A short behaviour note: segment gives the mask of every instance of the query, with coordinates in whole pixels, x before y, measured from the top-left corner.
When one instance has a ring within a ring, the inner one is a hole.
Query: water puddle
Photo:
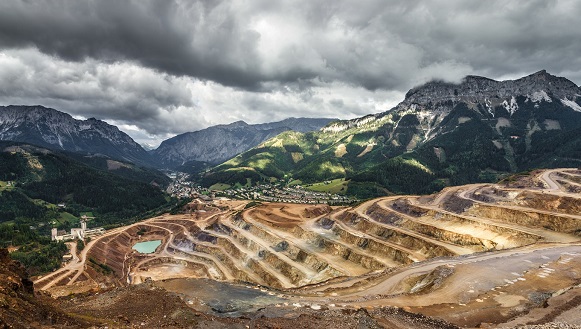
[[[140,253],[145,254],[149,254],[155,252],[156,249],[161,245],[162,241],[160,240],[150,240],[152,241],[147,241],[136,243],[132,248]]]

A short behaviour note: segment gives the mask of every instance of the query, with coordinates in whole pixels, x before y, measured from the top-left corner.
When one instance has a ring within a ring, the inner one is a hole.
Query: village
[[[167,188],[166,192],[174,197],[181,198],[199,198],[203,200],[209,201],[215,198],[224,198],[289,203],[344,205],[350,204],[358,201],[357,199],[342,195],[316,191],[312,191],[299,185],[291,186],[282,186],[275,184],[259,184],[255,186],[250,186],[232,187],[220,190],[201,187],[194,182],[187,180],[188,176],[182,173],[171,175],[175,178],[171,185]]]

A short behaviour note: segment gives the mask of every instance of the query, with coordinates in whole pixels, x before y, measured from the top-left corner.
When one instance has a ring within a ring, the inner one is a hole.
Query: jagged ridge
[[[130,137],[116,127],[94,118],[86,120],[77,120],[68,114],[52,109],[41,106],[5,106],[0,108],[0,140],[4,140],[22,142],[58,150],[102,154],[116,159],[128,161],[143,165],[151,165],[151,159],[148,153]]]

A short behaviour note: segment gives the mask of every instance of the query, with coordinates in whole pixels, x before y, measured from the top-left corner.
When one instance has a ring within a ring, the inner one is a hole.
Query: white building
[[[51,233],[51,239],[54,241],[67,241],[77,239],[83,240],[87,237],[97,236],[102,234],[106,231],[103,227],[87,230],[87,221],[93,217],[88,217],[85,215],[83,215],[80,220],[81,226],[80,228],[72,228],[70,234],[59,234],[57,228],[52,228]]]

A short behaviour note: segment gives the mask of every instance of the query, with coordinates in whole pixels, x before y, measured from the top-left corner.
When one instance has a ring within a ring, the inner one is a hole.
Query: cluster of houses
[[[231,189],[221,192],[232,198],[243,199],[249,199],[272,202],[295,203],[318,204],[343,204],[350,203],[357,200],[342,195],[313,191],[301,188],[300,186],[290,187],[279,187],[268,184],[262,184],[252,187],[246,187],[235,189]]]
[[[282,187],[270,184],[260,184],[255,186],[247,187],[230,188],[223,191],[216,191],[201,187],[193,182],[187,180],[187,174],[174,174],[175,178],[167,189],[167,193],[175,197],[182,198],[199,198],[205,201],[210,201],[218,196],[236,199],[265,201],[272,202],[295,203],[318,204],[328,204],[335,205],[348,204],[358,200],[343,195],[312,191],[299,186],[289,187]]]
[[[173,176],[175,177],[173,181],[166,190],[167,193],[174,197],[181,198],[206,198],[210,199],[210,197],[205,197],[211,192],[206,188],[199,186],[193,182],[186,180],[187,176],[185,174],[179,175],[174,173]]]

